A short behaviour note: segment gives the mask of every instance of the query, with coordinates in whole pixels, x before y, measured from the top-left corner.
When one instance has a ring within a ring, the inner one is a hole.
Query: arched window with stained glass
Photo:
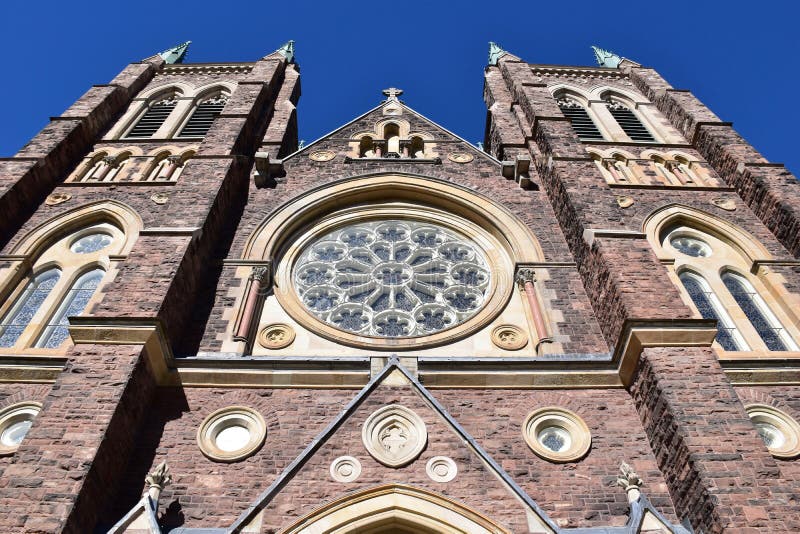
[[[703,319],[713,319],[717,321],[717,332],[716,340],[725,350],[734,351],[749,350],[738,330],[717,296],[706,281],[700,275],[685,271],[678,276]]]
[[[95,268],[76,279],[63,298],[56,312],[52,315],[35,346],[43,348],[57,348],[69,337],[68,326],[68,317],[82,314],[106,272],[102,269]],[[103,243],[94,239],[93,243]]]
[[[769,350],[776,351],[798,350],[798,346],[749,281],[744,276],[726,270],[721,277],[725,286],[747,319],[752,325]]]
[[[9,311],[5,314],[0,325],[0,347],[13,347],[53,289],[59,281],[61,274],[61,270],[54,268],[50,268],[35,275],[26,283],[25,287],[15,300]]]

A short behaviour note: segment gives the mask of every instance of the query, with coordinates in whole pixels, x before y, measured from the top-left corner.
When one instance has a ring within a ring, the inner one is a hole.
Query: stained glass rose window
[[[428,335],[462,323],[477,313],[483,305],[490,279],[490,269],[481,249],[466,237],[439,225],[421,221],[401,220],[381,220],[348,225],[317,238],[304,249],[294,267],[293,278],[300,298],[306,308],[319,319],[339,329],[362,335],[389,338],[402,338]]]

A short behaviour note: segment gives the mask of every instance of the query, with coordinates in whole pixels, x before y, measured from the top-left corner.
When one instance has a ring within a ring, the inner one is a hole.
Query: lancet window
[[[729,351],[793,351],[800,350],[795,340],[797,329],[792,320],[781,307],[779,300],[765,288],[763,283],[749,271],[749,262],[740,250],[725,238],[684,225],[677,225],[663,233],[662,246],[664,251],[674,258],[674,268],[682,285],[701,317],[717,321],[718,334],[715,339],[723,349]]]
[[[126,138],[149,138],[154,136],[170,115],[175,108],[178,101],[175,94],[161,99],[152,104],[128,133]]]
[[[211,127],[216,117],[220,115],[228,100],[228,96],[224,94],[217,94],[198,103],[187,123],[183,127],[177,137],[183,138],[188,137],[204,137]]]
[[[17,350],[29,348],[56,349],[62,346],[69,337],[68,328],[68,318],[83,313],[104,277],[110,254],[118,254],[124,240],[123,232],[113,224],[101,223],[81,228],[57,239],[44,249],[32,262],[31,274],[20,282],[16,291],[12,291],[4,310],[0,308],[0,347]]]
[[[570,121],[573,129],[581,140],[604,140],[604,137],[583,105],[571,98],[564,97],[557,100],[557,102],[562,112]]]
[[[633,111],[618,101],[613,101],[609,100],[606,106],[613,117],[622,129],[632,141],[649,142],[656,142],[655,138]]]

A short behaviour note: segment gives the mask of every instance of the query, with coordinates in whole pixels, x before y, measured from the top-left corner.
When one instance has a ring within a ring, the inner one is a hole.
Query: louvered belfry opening
[[[198,104],[189,120],[181,131],[178,137],[204,137],[207,133],[216,117],[221,113],[228,99],[227,95],[219,95],[206,100]]]
[[[576,101],[565,98],[558,99],[558,104],[562,112],[571,122],[573,129],[581,140],[604,140],[603,136],[593,121],[584,107]]]
[[[633,111],[621,104],[616,102],[609,102],[607,106],[611,114],[626,134],[634,141],[651,142],[655,142],[655,139],[633,112]]]
[[[140,119],[131,131],[127,134],[126,138],[149,138],[153,136],[167,119],[177,103],[177,99],[172,95],[155,103],[150,107]]]

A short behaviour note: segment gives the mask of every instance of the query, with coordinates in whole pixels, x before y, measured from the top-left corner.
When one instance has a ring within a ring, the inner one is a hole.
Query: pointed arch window
[[[80,315],[84,310],[106,272],[102,269],[96,268],[78,277],[67,292],[55,314],[51,318],[35,345],[42,348],[57,348],[69,337],[68,326],[68,317]]]
[[[632,110],[620,103],[615,101],[608,101],[607,106],[608,110],[622,129],[632,141],[649,142],[653,142],[657,141]]]
[[[220,115],[228,100],[228,96],[224,94],[219,94],[202,101],[196,107],[190,118],[177,137],[204,137],[211,127],[216,117]]]
[[[11,308],[6,314],[0,324],[0,347],[13,347],[34,316],[58,282],[61,276],[61,271],[56,268],[51,268],[36,275],[29,281]]]
[[[749,350],[738,330],[717,297],[703,277],[685,270],[679,277],[683,285],[703,318],[716,320],[718,332],[715,340],[727,351]]]
[[[662,231],[660,238],[665,256],[658,255],[663,259],[671,258],[681,284],[703,318],[718,320],[718,333],[716,340],[725,351],[800,351],[795,339],[799,331],[791,315],[781,305],[773,305],[781,299],[778,294],[768,291],[763,280],[750,274],[751,256],[746,255],[741,241],[736,244],[729,238],[682,224],[677,224]]]
[[[585,108],[581,104],[574,100],[569,98],[559,98],[557,102],[562,112],[570,121],[573,129],[581,140],[604,140],[604,137]]]
[[[177,105],[177,98],[174,94],[153,103],[126,136],[128,138],[151,138],[159,129],[164,123]]]
[[[730,271],[722,273],[722,281],[736,302],[770,351],[777,351],[798,350],[797,345],[769,308],[762,298],[747,279]]]

